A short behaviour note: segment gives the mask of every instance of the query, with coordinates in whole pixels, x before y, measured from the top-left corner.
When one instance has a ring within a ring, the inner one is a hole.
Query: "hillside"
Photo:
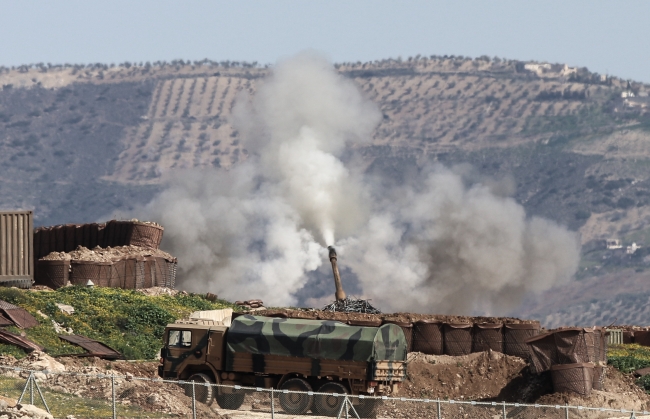
[[[558,64],[528,63],[482,57],[475,59],[459,57],[417,57],[404,60],[336,64],[337,70],[355,82],[366,95],[378,104],[383,116],[370,145],[349,151],[361,156],[366,172],[388,173],[399,179],[409,168],[437,160],[447,165],[470,163],[483,176],[514,179],[514,196],[530,214],[546,216],[580,232],[585,251],[579,279],[596,278],[591,286],[596,299],[608,299],[625,290],[600,292],[601,279],[626,271],[626,278],[645,278],[650,261],[621,259],[615,265],[603,263],[602,239],[621,238],[624,244],[648,244],[650,213],[650,117],[647,111],[649,86]],[[269,70],[249,63],[177,62],[150,65],[28,66],[0,71],[0,180],[2,208],[35,208],[37,224],[93,221],[109,212],[117,217],[137,204],[148,202],[174,168],[217,167],[227,170],[248,156],[230,122],[235,102],[243,92],[252,92]],[[547,314],[542,306],[533,314],[542,318]]]
[[[190,295],[173,291],[156,295],[148,295],[139,291],[107,288],[66,287],[55,291],[22,290],[10,288],[0,288],[0,300],[20,306],[30,312],[39,323],[37,326],[24,330],[11,326],[7,330],[24,336],[47,349],[48,353],[52,356],[83,353],[83,349],[59,339],[57,335],[73,333],[95,339],[118,351],[127,359],[156,359],[160,349],[162,336],[166,325],[180,319],[188,318],[191,313],[198,310],[210,310],[236,307],[224,301],[209,302],[204,295]],[[16,346],[0,343],[0,353],[13,355],[20,358],[25,356],[25,352]],[[72,313],[61,310],[56,304],[70,305],[75,309]]]

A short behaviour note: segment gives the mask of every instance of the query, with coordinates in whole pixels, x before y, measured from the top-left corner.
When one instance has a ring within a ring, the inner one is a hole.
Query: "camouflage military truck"
[[[235,318],[229,327],[205,320],[177,322],[166,327],[159,376],[167,379],[268,388],[309,392],[363,395],[388,395],[397,393],[401,381],[405,378],[407,346],[404,334],[398,326],[389,324],[378,327],[360,327],[332,321],[275,318],[247,315]],[[343,397],[316,394],[312,395],[279,392],[279,403],[286,412],[292,414],[303,414],[311,410],[318,415],[336,416],[343,402]],[[221,408],[237,409],[243,404],[245,393],[228,387],[201,387],[202,391],[196,393],[199,400],[210,405],[215,398]],[[376,399],[352,398],[352,403],[360,416],[371,417],[376,409]]]

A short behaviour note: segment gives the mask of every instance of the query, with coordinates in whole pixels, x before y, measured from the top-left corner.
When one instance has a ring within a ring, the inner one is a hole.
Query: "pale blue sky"
[[[240,60],[272,63],[280,58],[310,47],[327,53],[333,61],[364,61],[401,56],[450,54],[476,57],[484,54],[514,59],[561,62],[640,81],[650,82],[650,1],[529,1],[384,1],[337,1],[203,1],[123,0],[85,1],[0,0],[0,65],[8,66],[39,62],[64,63],[110,63],[186,59]]]

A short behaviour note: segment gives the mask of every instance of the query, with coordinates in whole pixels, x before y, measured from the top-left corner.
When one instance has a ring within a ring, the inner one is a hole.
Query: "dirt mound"
[[[505,355],[497,352],[490,351],[470,354],[465,356],[430,355],[414,352],[409,354],[407,371],[408,377],[401,392],[410,397],[418,398],[467,400],[510,399],[504,391],[512,381],[519,377],[527,376],[527,363],[519,357]]]
[[[100,262],[109,262],[126,257],[143,257],[148,256],[161,257],[167,260],[174,260],[174,257],[168,253],[161,250],[129,245],[130,246],[122,246],[102,248],[98,246],[93,249],[88,249],[80,245],[74,250],[70,252],[52,252],[40,260],[74,260]]]
[[[139,380],[138,378],[157,378],[157,362],[106,361],[95,357],[69,357],[53,358],[42,352],[35,351],[19,361],[10,356],[0,356],[0,364],[7,366],[15,366],[38,371],[34,375],[42,387],[59,393],[69,394],[88,399],[99,399],[110,401],[112,396],[111,380],[107,375],[116,375],[115,379],[117,402],[123,405],[135,405],[147,412],[162,412],[169,415],[186,417],[191,415],[191,397],[186,396],[183,388],[175,383],[153,383],[149,380]],[[0,369],[0,374],[14,378],[27,379],[30,372]],[[198,413],[208,417],[218,417],[210,407],[197,402]],[[96,375],[106,375],[97,379]]]
[[[419,320],[432,320],[447,323],[501,323],[510,324],[533,323],[533,321],[507,317],[479,317],[429,314],[405,313],[386,313],[378,314],[356,313],[348,313],[325,311],[314,309],[273,309],[259,310],[254,312],[243,312],[246,314],[251,314],[263,316],[276,316],[292,318],[332,320],[344,322],[350,320],[388,320],[404,322],[415,322]]]
[[[650,397],[643,389],[636,385],[631,374],[624,374],[612,367],[607,368],[602,391],[593,390],[589,398],[570,393],[553,393],[552,383],[550,373],[534,374],[529,370],[528,365],[523,359],[494,352],[481,352],[459,357],[426,355],[419,353],[409,353],[408,376],[400,392],[400,396],[417,398],[516,402],[549,405],[565,405],[622,409],[648,410],[650,406]],[[399,410],[403,417],[425,417],[430,413],[427,406],[410,405],[406,410]]]

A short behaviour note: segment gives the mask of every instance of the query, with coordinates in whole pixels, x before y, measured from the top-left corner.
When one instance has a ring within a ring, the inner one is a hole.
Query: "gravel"
[[[102,262],[109,262],[126,257],[141,257],[148,256],[161,257],[171,261],[175,258],[172,255],[159,249],[154,249],[128,245],[130,246],[123,246],[102,248],[98,246],[93,249],[88,249],[80,245],[74,250],[70,252],[52,252],[40,260],[72,260]]]

